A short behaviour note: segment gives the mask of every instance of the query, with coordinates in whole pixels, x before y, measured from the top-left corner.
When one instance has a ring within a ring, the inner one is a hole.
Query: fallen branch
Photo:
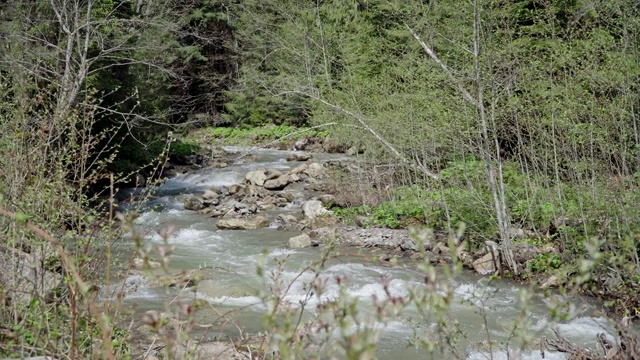
[[[545,337],[540,340],[542,357],[544,358],[544,350],[564,353],[569,355],[568,359],[575,360],[615,360],[640,359],[640,348],[637,334],[629,328],[629,318],[624,318],[621,324],[617,326],[619,344],[606,338],[605,333],[599,333],[597,336],[598,345],[602,348],[603,355],[597,351],[586,349],[571,342],[562,336],[557,328],[552,329],[557,340],[551,340]]]

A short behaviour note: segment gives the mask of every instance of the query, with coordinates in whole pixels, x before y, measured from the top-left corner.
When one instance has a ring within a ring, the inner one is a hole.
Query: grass
[[[255,145],[278,140],[287,137],[286,142],[294,142],[303,138],[314,138],[323,139],[330,136],[330,132],[325,129],[300,128],[287,125],[267,125],[260,127],[206,127],[192,132],[184,137],[184,142],[199,143],[207,143],[211,141],[219,144],[230,145]]]

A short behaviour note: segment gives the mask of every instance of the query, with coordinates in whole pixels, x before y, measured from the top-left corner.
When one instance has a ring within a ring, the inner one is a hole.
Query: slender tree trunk
[[[495,215],[501,242],[502,252],[508,265],[515,275],[518,273],[517,265],[513,259],[512,240],[509,235],[510,222],[507,210],[504,189],[504,183],[502,173],[502,166],[499,147],[496,140],[495,159],[491,156],[490,142],[487,120],[486,108],[484,105],[482,81],[480,67],[480,13],[477,0],[474,0],[474,63],[475,79],[477,90],[477,108],[481,123],[483,151],[484,158],[487,168],[487,173],[494,204]],[[495,123],[494,121],[493,131],[495,136]],[[493,117],[494,111],[491,112]]]

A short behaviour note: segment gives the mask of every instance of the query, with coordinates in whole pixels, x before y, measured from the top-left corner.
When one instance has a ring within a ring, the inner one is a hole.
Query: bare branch
[[[438,57],[419,36],[412,28],[405,24],[405,26],[412,35],[418,42],[421,46],[427,55],[429,55],[442,69],[449,78],[451,82],[457,86],[463,97],[466,101],[475,107],[479,107],[480,105],[474,97],[466,90],[462,84],[453,74],[449,69]]]

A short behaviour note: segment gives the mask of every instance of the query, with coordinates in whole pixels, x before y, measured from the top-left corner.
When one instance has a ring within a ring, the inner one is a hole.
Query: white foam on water
[[[295,254],[297,253],[297,251],[292,249],[284,248],[275,248],[277,249],[273,249],[269,254],[270,257],[274,257],[285,256]]]
[[[153,211],[147,211],[149,212],[145,212],[140,215],[134,220],[134,224],[141,225],[153,224],[156,223],[160,216],[160,213]]]
[[[182,183],[186,185],[185,187],[214,187],[229,186],[238,183],[241,179],[240,174],[235,171],[226,171],[222,172],[218,170],[214,171],[202,171],[178,175],[172,179],[172,181]]]
[[[300,209],[304,201],[304,199],[294,199],[294,200],[283,207],[283,210],[289,211],[290,210]]]
[[[371,283],[358,287],[352,287],[348,292],[349,295],[355,298],[368,300],[372,300],[374,297],[379,300],[385,300],[389,298],[385,291],[384,286],[381,282],[377,283]],[[406,282],[398,279],[392,279],[388,285],[388,290],[391,296],[396,297],[402,297],[408,295],[407,286]]]
[[[260,298],[255,296],[246,296],[234,297],[230,296],[214,297],[210,297],[196,292],[196,297],[200,299],[204,300],[212,304],[225,306],[238,307],[251,307],[258,310],[266,310],[266,306],[262,302]]]
[[[124,292],[126,294],[126,298],[134,297],[141,298],[139,297],[152,298],[154,297],[145,292],[146,291],[149,280],[144,276],[136,274],[132,274],[123,281],[119,283],[108,286],[103,286],[100,290],[98,297],[98,301],[115,300],[119,292]]]
[[[220,240],[220,236],[214,232],[206,230],[201,230],[190,228],[184,228],[173,232],[169,235],[168,242],[170,244],[195,245],[201,245],[214,244],[218,240]],[[156,232],[150,236],[150,241],[158,243],[164,243],[163,236]]]
[[[183,214],[185,210],[184,207],[183,203],[179,203],[179,206],[177,206],[174,208],[173,208],[166,212],[166,214],[171,215],[179,215]]]
[[[607,338],[611,340],[614,340],[613,334],[614,330],[609,319],[602,317],[578,317],[566,323],[556,325],[561,335],[566,337],[574,341],[586,344],[595,344],[599,333],[604,333]]]
[[[509,354],[506,350],[495,350],[491,353],[474,350],[468,353],[466,358],[470,360],[511,360],[515,359],[522,360],[536,360],[543,359],[540,350],[526,351],[518,352]],[[545,351],[545,360],[564,360],[567,358],[561,353]]]

